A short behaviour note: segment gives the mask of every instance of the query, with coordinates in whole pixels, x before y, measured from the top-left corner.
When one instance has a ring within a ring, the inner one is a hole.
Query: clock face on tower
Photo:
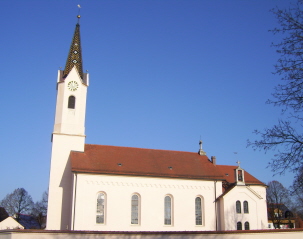
[[[78,87],[78,83],[75,81],[70,81],[68,84],[68,89],[71,91],[76,91]]]

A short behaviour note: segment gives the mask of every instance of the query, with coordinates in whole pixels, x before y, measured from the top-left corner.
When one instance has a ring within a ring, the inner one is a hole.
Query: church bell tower
[[[78,19],[64,70],[58,70],[57,87],[57,96],[54,129],[52,135],[52,149],[50,170],[49,189],[47,227],[48,230],[71,230],[71,219],[72,191],[73,178],[69,158],[70,151],[84,151],[85,137],[85,119],[86,105],[87,89],[89,82],[89,77],[88,73],[83,73],[81,44],[80,37],[80,25],[79,23],[80,15]]]

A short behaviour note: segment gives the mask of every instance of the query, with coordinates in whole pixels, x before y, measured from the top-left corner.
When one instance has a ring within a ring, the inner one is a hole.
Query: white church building
[[[240,162],[237,166],[217,165],[215,157],[209,158],[203,150],[201,141],[199,152],[190,152],[85,144],[85,120],[87,89],[89,85],[89,74],[82,71],[82,63],[80,35],[80,23],[77,23],[64,70],[59,70],[57,82],[57,96],[54,129],[52,135],[52,147],[50,171],[47,225],[48,230],[122,231],[201,231],[244,230],[265,229],[267,225],[266,185],[240,167]]]

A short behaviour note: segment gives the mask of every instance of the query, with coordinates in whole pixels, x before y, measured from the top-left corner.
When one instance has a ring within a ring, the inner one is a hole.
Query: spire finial
[[[240,168],[240,163],[242,163],[238,160],[236,163],[238,164],[238,168]]]
[[[78,9],[78,16],[77,14],[78,21],[78,25],[81,17],[80,12],[81,8],[80,4],[77,5]]]
[[[202,140],[200,140],[199,143],[200,148],[198,153],[201,155],[206,155],[206,152],[203,151],[202,146]]]

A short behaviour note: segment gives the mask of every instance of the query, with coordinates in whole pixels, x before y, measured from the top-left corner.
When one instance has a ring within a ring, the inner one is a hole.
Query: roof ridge
[[[236,165],[223,165],[221,164],[216,166],[222,166],[235,167],[239,167]],[[245,171],[246,171],[246,170],[245,169]]]
[[[119,148],[123,148],[138,149],[147,150],[162,151],[178,152],[190,153],[197,154],[199,153],[196,152],[185,151],[175,150],[159,149],[147,148],[136,147],[126,146],[121,146],[111,145],[107,145],[91,144],[85,144],[86,147],[86,145],[99,146],[112,147]],[[205,156],[207,157],[206,154]]]

